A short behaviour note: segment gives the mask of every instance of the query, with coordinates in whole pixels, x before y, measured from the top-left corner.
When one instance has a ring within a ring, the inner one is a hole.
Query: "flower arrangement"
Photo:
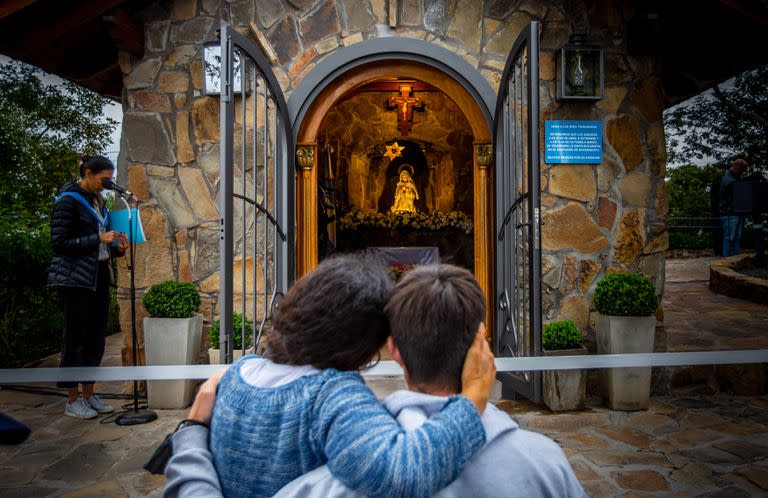
[[[342,217],[339,221],[338,229],[350,231],[365,228],[377,228],[392,229],[407,228],[419,230],[441,230],[447,228],[458,228],[468,234],[472,232],[474,226],[467,215],[460,211],[423,213],[424,212],[398,212],[392,213],[366,212],[358,210],[353,210]]]
[[[395,282],[399,281],[406,272],[414,268],[415,265],[411,264],[403,263],[394,263],[389,266],[389,271],[390,275]]]

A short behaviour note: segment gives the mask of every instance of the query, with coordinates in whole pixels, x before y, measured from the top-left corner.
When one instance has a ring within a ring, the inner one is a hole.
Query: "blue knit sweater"
[[[359,374],[328,369],[275,388],[254,387],[245,382],[240,373],[241,363],[254,356],[246,356],[232,366],[221,380],[211,425],[210,448],[225,497],[271,496],[293,479],[326,463],[334,476],[347,486],[369,496],[408,497],[429,496],[454,480],[485,441],[485,433],[477,410],[467,398],[454,395],[443,409],[417,430],[406,433],[375,397]]]

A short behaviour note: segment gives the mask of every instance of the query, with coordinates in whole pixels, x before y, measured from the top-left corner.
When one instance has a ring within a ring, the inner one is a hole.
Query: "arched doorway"
[[[380,39],[362,43],[344,50],[323,62],[310,72],[291,96],[288,105],[293,127],[299,168],[296,187],[297,259],[297,277],[316,266],[318,259],[318,185],[321,174],[318,167],[323,138],[320,134],[324,117],[346,96],[364,86],[383,81],[415,81],[434,88],[453,102],[468,124],[471,137],[471,151],[468,151],[471,162],[472,190],[471,196],[473,232],[471,253],[474,259],[471,267],[489,302],[494,302],[491,279],[492,263],[491,175],[492,157],[491,139],[492,121],[489,103],[495,102],[494,92],[478,72],[456,55],[429,43],[402,39]],[[493,311],[489,305],[487,320],[490,335]]]
[[[539,200],[539,24],[534,20],[519,35],[506,62],[498,97],[479,73],[460,57],[432,44],[416,40],[389,38],[363,42],[342,50],[319,63],[298,85],[287,104],[268,62],[251,41],[223,26],[220,47],[222,58],[220,197],[221,229],[221,323],[225,330],[231,329],[233,296],[236,212],[233,208],[233,199],[252,206],[255,215],[274,235],[262,237],[264,253],[249,252],[247,244],[241,246],[241,288],[246,289],[245,268],[249,258],[264,271],[263,283],[253,274],[252,296],[262,296],[264,307],[262,322],[276,306],[292,280],[312,268],[318,260],[318,131],[330,108],[358,86],[381,80],[408,78],[436,88],[456,105],[456,113],[462,112],[472,136],[471,151],[474,270],[488,300],[487,328],[496,356],[534,356],[541,355],[541,208]],[[506,394],[513,390],[535,400],[540,397],[540,375],[528,372],[499,372]],[[251,156],[251,171],[261,170],[265,176],[260,183],[254,176],[253,185],[265,188],[262,196],[248,194],[246,156]],[[234,168],[236,106],[241,110],[239,143],[242,168]],[[239,84],[234,69],[240,62],[237,55],[245,56],[245,72]],[[234,192],[234,173],[241,174],[242,193]],[[257,159],[259,142],[264,155],[261,165]],[[242,240],[248,232],[248,223],[242,222]],[[254,249],[259,240],[253,223]],[[246,153],[251,135],[251,154]],[[258,101],[264,104],[260,115]]]

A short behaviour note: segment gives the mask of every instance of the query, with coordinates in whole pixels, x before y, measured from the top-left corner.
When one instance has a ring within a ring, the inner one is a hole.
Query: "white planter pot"
[[[222,364],[222,360],[221,356],[220,349],[209,348],[208,352],[210,364]],[[233,362],[236,361],[244,355],[241,349],[234,349],[233,352]],[[245,355],[254,354],[256,348],[252,347],[245,350]]]
[[[198,315],[191,318],[159,318],[145,317],[143,321],[145,345],[145,355],[147,365],[155,366],[160,365],[191,365],[197,363],[201,342],[203,318]],[[148,402],[149,408],[162,409],[182,409],[190,405],[194,395],[194,389],[196,382],[192,380],[171,380],[167,381],[147,381]]]
[[[583,410],[585,403],[586,381],[586,373],[584,369],[576,369],[574,370],[555,370],[543,372],[543,400],[549,410],[554,411]],[[543,350],[544,356],[563,356],[584,355],[589,354],[585,347],[576,349],[560,350]]]
[[[596,338],[598,354],[647,353],[653,353],[656,320],[655,316],[643,317],[620,317],[598,314]],[[608,406],[614,410],[623,410],[627,411],[647,409],[649,404],[651,372],[651,367],[632,367],[627,368],[603,369],[601,374],[603,379],[603,385]]]

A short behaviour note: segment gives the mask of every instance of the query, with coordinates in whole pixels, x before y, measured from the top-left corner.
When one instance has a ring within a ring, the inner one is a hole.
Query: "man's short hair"
[[[737,158],[731,162],[731,168],[737,168],[742,169],[742,171],[746,170],[748,167],[748,163],[745,159],[741,158]]]
[[[419,266],[406,273],[395,287],[386,304],[385,311],[390,323],[391,334],[400,352],[412,384],[425,384],[447,388],[454,392],[459,392],[461,388],[461,374],[466,353],[472,343],[480,324],[485,319],[486,307],[485,298],[475,278],[468,270],[450,265],[435,265]]]

